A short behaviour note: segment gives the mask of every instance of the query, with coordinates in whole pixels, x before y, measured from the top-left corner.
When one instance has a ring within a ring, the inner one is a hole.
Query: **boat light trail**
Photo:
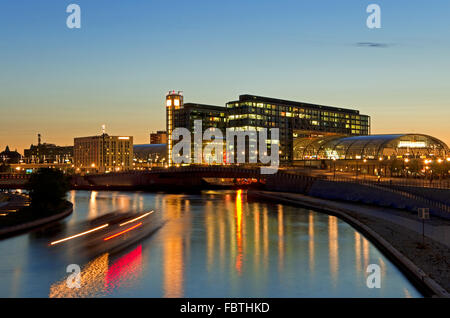
[[[155,211],[151,211],[146,213],[145,214],[131,220],[125,222],[119,225],[120,226],[122,226],[133,222],[143,218],[149,215]]]
[[[91,233],[95,231],[97,231],[106,227],[110,225],[109,224],[105,224],[103,225],[85,232],[80,233],[63,239],[56,241],[50,243],[50,245],[55,245],[62,242],[75,238],[86,235],[87,234]]]
[[[108,237],[104,238],[104,241],[106,241],[123,234],[132,230],[142,225],[142,222],[140,223],[120,232]]]

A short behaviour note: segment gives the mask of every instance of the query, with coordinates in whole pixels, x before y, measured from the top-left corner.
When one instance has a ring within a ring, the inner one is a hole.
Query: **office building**
[[[281,163],[291,163],[294,158],[293,150],[294,140],[298,138],[319,137],[338,135],[354,136],[370,134],[370,117],[362,114],[357,110],[345,108],[306,103],[259,96],[246,94],[240,95],[238,100],[228,102],[225,107],[190,103],[184,103],[182,93],[173,91],[166,95],[166,118],[168,137],[168,160],[170,165],[172,161],[171,155],[172,147],[171,133],[174,128],[181,127],[187,128],[193,133],[194,121],[198,119],[202,120],[203,131],[211,127],[216,127],[222,130],[224,137],[226,129],[239,130],[243,131],[252,130],[258,131],[264,129],[279,128],[279,155]]]
[[[76,172],[92,173],[93,172],[117,172],[132,169],[133,165],[133,136],[110,136],[105,133],[98,136],[83,137],[75,138],[74,141],[74,163]]]
[[[167,144],[167,132],[165,131],[155,131],[157,132],[152,132],[150,135],[150,144]]]
[[[225,137],[225,132],[227,117],[226,108],[222,106],[218,106],[192,103],[184,103],[182,92],[175,93],[175,90],[166,94],[166,118],[168,138],[168,144],[167,148],[168,154],[168,163],[170,167],[172,164],[172,149],[173,145],[172,138],[172,131],[176,128],[187,128],[190,132],[194,132],[194,121],[198,120],[202,120],[202,133],[209,128],[213,128],[220,129]],[[193,149],[194,146],[192,142],[191,156],[193,161],[194,152]]]
[[[242,130],[259,130],[262,128],[279,128],[279,136],[280,162],[291,162],[293,159],[293,143],[294,139],[298,138],[333,135],[341,134],[348,135],[366,135],[370,134],[370,116],[362,115],[357,110],[299,102],[285,100],[251,95],[240,95],[238,100],[226,103],[228,118],[227,128]]]

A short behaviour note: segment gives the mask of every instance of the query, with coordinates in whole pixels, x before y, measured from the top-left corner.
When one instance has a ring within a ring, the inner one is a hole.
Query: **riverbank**
[[[405,211],[351,203],[325,200],[292,193],[260,191],[250,190],[247,195],[257,198],[310,208],[337,216],[353,226],[365,235],[388,257],[393,261],[426,296],[450,297],[450,268],[449,264],[450,256],[450,244],[448,234],[450,230],[450,222],[442,219],[432,219],[427,222],[425,230],[426,234],[425,246],[422,245],[422,223],[417,220],[417,216]]]
[[[25,211],[18,210],[11,216],[4,216],[4,219],[0,219],[0,239],[4,239],[24,233],[36,228],[42,226],[58,221],[70,215],[73,211],[73,203],[66,201],[61,207],[58,211],[51,213],[47,213],[46,215],[37,217],[33,215],[33,211],[28,207],[25,208]]]

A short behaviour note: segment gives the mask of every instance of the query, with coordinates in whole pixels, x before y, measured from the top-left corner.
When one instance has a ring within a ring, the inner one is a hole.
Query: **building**
[[[221,130],[224,136],[227,125],[227,110],[224,106],[219,106],[191,103],[184,103],[182,92],[175,93],[175,90],[166,94],[166,122],[168,138],[167,148],[168,154],[168,163],[170,167],[172,164],[172,146],[173,148],[172,133],[175,128],[187,128],[189,131],[194,132],[194,121],[198,120],[202,120],[202,133],[209,128],[216,128]],[[192,142],[192,147],[191,156],[194,157],[193,144]]]
[[[28,164],[68,164],[72,163],[73,157],[73,146],[58,146],[54,144],[41,143],[41,134],[38,134],[38,141],[37,145],[31,145],[29,149],[24,149],[24,156],[23,161]]]
[[[384,135],[354,136],[332,136],[308,138],[300,138],[294,141],[294,164],[306,165],[324,168],[328,167],[332,170],[341,172],[354,174],[353,176],[363,175],[392,176],[435,176],[447,174],[450,170],[450,149],[445,143],[434,137],[421,134],[386,134]]]
[[[228,118],[227,128],[245,130],[258,130],[262,128],[279,128],[279,136],[280,162],[292,162],[293,158],[293,149],[294,139],[304,137],[310,137],[342,134],[349,135],[366,135],[370,134],[370,116],[362,115],[357,110],[299,102],[251,95],[239,95],[239,100],[226,103]]]
[[[172,91],[166,95],[166,122],[168,137],[168,163],[172,164],[172,151],[173,143],[171,137],[173,129],[180,127],[188,128],[193,133],[195,120],[202,120],[203,131],[211,127],[215,127],[222,130],[223,136],[226,136],[226,129],[246,131],[275,128],[279,128],[279,140],[280,162],[290,163],[294,160],[293,148],[295,138],[317,137],[343,135],[370,135],[370,116],[362,115],[358,110],[314,104],[278,99],[247,94],[239,96],[238,100],[228,102],[225,107],[190,103],[184,103],[183,93]]]
[[[167,163],[167,144],[143,144],[141,145],[134,145],[133,147],[134,157],[133,162],[134,160],[134,169],[145,168],[150,168],[156,166],[164,167]]]
[[[165,131],[155,131],[157,132],[152,132],[150,135],[150,144],[167,144],[167,132]]]
[[[114,172],[128,170],[132,169],[133,165],[133,136],[110,136],[105,133],[99,136],[81,137],[74,139],[74,163],[75,171],[84,173],[101,172]]]
[[[56,146],[55,144],[51,144],[43,143],[44,144],[31,145],[29,149],[24,149],[24,162],[29,164],[36,163],[71,163],[73,159],[73,146]]]
[[[450,155],[450,151],[447,145],[436,138],[427,135],[417,134],[388,134],[384,135],[354,136],[335,136],[308,138],[300,138],[295,141],[294,146],[294,159],[297,160],[369,160],[377,160],[410,159],[414,158],[419,159],[436,158],[447,159]]]
[[[0,162],[4,164],[16,164],[20,162],[22,156],[17,151],[10,151],[9,146],[6,146],[5,150],[2,152],[0,152]]]

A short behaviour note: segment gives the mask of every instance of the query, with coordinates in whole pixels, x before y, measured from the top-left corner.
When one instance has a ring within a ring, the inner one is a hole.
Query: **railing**
[[[11,174],[7,173],[9,174],[0,174],[0,179],[29,179],[30,175],[24,174]]]
[[[432,207],[437,208],[445,212],[450,213],[450,206],[444,203],[434,200],[432,200],[423,196],[415,194],[409,192],[391,188],[390,189],[389,185],[394,185],[389,181],[378,181],[363,179],[352,178],[348,178],[340,176],[331,176],[326,179],[330,181],[341,182],[345,182],[361,184],[380,190],[388,191],[388,192],[400,195],[407,198],[420,202],[425,205],[422,207]]]
[[[387,181],[380,181],[384,184],[400,186],[416,187],[423,188],[447,189],[450,189],[450,179],[433,179],[403,179],[399,179],[391,178]]]

